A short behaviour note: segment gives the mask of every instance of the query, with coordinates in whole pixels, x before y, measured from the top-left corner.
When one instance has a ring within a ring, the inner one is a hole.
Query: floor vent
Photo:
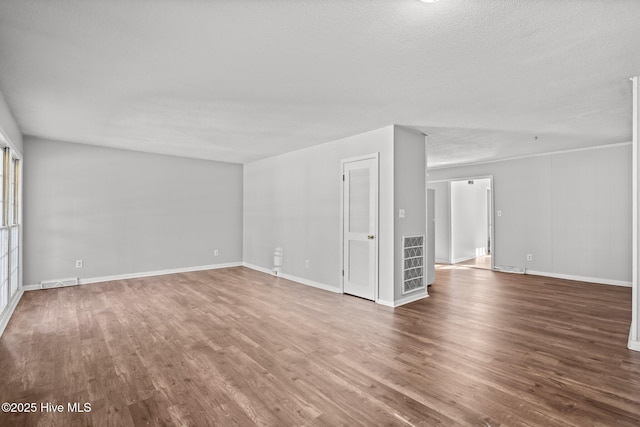
[[[41,289],[46,289],[78,285],[78,278],[65,278],[67,279],[50,280],[46,281],[42,281],[40,284]]]
[[[498,271],[503,272],[518,274],[525,274],[525,268],[523,267],[519,267],[511,266],[499,265],[501,266],[496,266],[495,265],[494,270]]]
[[[405,294],[416,290],[425,288],[424,271],[424,235],[416,236],[403,236],[403,260],[404,264],[403,273],[403,288],[402,293]]]

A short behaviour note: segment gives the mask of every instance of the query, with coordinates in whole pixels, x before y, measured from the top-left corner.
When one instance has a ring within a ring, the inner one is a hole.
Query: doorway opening
[[[438,268],[470,268],[493,269],[495,258],[495,248],[493,212],[493,176],[482,176],[459,179],[429,182],[429,189],[436,190],[436,247],[435,251]]]

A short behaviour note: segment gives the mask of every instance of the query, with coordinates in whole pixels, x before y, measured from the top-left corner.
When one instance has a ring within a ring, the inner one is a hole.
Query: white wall
[[[73,277],[87,278],[228,263],[242,261],[242,169],[240,165],[102,148],[92,146],[27,138],[25,142],[24,185],[24,284],[29,285],[45,280]],[[84,267],[78,271],[75,267],[76,259],[84,260]],[[212,253],[216,248],[220,251],[218,258]]]
[[[404,267],[403,258],[403,236],[416,235],[426,235],[426,206],[425,143],[425,138],[423,134],[398,126],[394,126],[394,198],[395,212],[394,216],[395,252],[395,285],[394,302],[413,293],[424,293],[424,290],[417,290],[402,296]],[[405,218],[399,218],[399,209],[405,209]]]
[[[393,233],[394,227],[393,150],[394,126],[384,128],[250,163],[244,164],[244,261],[249,264],[268,269],[273,267],[273,252],[275,247],[283,247],[283,258],[282,273],[322,284],[330,288],[339,289],[341,278],[340,242],[341,159],[380,152],[379,197],[379,295],[380,299],[393,301],[394,295]],[[309,269],[305,267],[305,259],[310,261]]]
[[[244,262],[265,269],[271,269],[275,247],[283,247],[282,273],[339,290],[341,281],[340,236],[340,218],[341,160],[378,152],[380,164],[379,183],[379,300],[390,304],[408,295],[402,295],[402,235],[425,234],[425,143],[423,134],[397,126],[388,127],[250,163],[244,165]],[[398,218],[398,208],[405,208],[406,216],[402,219]],[[305,259],[310,261],[309,268],[305,267]]]
[[[450,254],[450,195],[449,190],[450,182],[445,181],[436,183],[428,182],[428,188],[435,190],[435,258],[436,262],[449,264],[451,263]]]
[[[494,175],[494,212],[501,210],[502,216],[494,215],[495,265],[525,267],[529,272],[570,276],[599,282],[628,284],[631,280],[631,169],[631,144],[622,145],[452,168],[430,169],[430,180],[439,180]],[[526,261],[526,253],[533,254],[533,261]]]
[[[488,237],[487,196],[487,190],[490,186],[490,179],[474,179],[470,185],[469,180],[455,181],[451,182],[451,231],[453,263],[461,262],[486,254]]]

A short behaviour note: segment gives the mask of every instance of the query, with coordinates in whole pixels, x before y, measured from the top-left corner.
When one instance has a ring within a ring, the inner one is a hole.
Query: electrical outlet
[[[305,267],[308,268],[309,268],[310,264],[309,260],[305,260]]]
[[[215,249],[217,250],[214,250],[214,256],[216,256],[216,258],[219,254],[219,250]]]
[[[527,254],[526,257],[527,261],[532,261],[533,257],[533,255],[531,254]]]
[[[83,268],[83,260],[76,260],[76,268],[79,269]]]

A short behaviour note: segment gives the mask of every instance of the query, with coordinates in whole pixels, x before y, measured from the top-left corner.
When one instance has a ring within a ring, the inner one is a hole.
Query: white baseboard
[[[395,307],[394,303],[395,302],[386,300],[379,299],[375,301],[376,303],[384,306],[391,307],[391,308]]]
[[[342,293],[340,289],[335,287],[303,278],[298,277],[282,273],[279,276],[279,277],[299,283],[321,289],[335,293]]]
[[[631,282],[608,279],[564,274],[552,273],[530,270],[526,269],[526,274],[569,280],[600,284],[619,286],[629,287],[633,286]]]
[[[429,297],[428,293],[427,293],[426,289],[421,292],[419,292],[413,295],[409,295],[395,301],[395,307],[401,306],[421,299]]]
[[[17,293],[12,299],[9,305],[0,317],[0,337],[1,337],[7,325],[24,292],[22,289],[18,289]]]
[[[247,268],[271,275],[275,275],[271,269],[262,267],[252,264],[244,262],[242,265]]]
[[[639,351],[640,353],[640,341],[632,338],[632,333],[635,329],[634,325],[632,320],[632,324],[629,332],[628,347],[630,350]]]
[[[450,264],[449,260],[448,259],[444,260],[446,259],[437,259],[436,257],[435,262],[435,263],[440,264]]]
[[[378,304],[394,308],[422,299],[429,297],[428,293],[424,289],[423,291],[413,295],[407,296],[395,301],[391,301],[379,299],[376,301]]]
[[[145,272],[131,273],[116,275],[87,278],[82,278],[77,281],[79,285],[102,283],[108,281],[132,279],[180,273],[217,269],[242,266],[242,262],[236,262],[234,263],[229,263],[200,266],[188,267],[153,271]],[[37,284],[23,286],[23,290],[28,291],[41,289],[39,284]]]
[[[328,291],[335,293],[342,293],[340,289],[329,285],[307,279],[287,274],[280,272],[277,276],[294,282],[313,287]],[[270,268],[269,269],[255,265],[247,263],[242,264],[246,267],[270,275],[275,276]]]

